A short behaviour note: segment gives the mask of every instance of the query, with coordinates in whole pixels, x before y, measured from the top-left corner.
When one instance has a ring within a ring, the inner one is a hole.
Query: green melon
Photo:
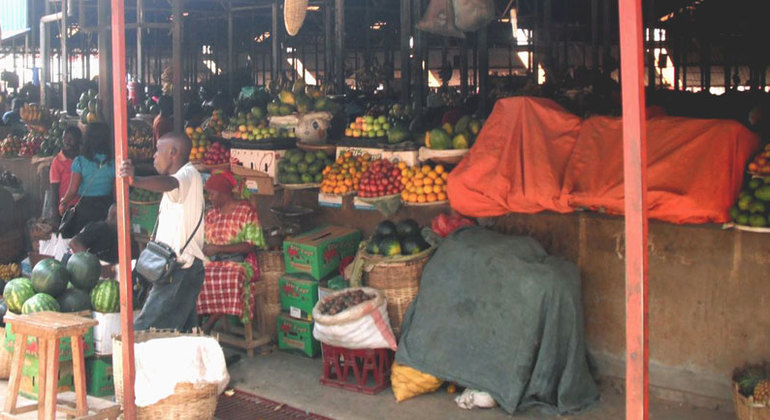
[[[109,279],[100,281],[93,289],[91,292],[91,305],[95,311],[106,313],[119,312],[119,305],[120,301],[119,292],[119,282]]]
[[[57,299],[58,304],[59,303],[61,312],[77,312],[91,309],[91,302],[89,293],[77,288],[66,289]]]
[[[399,237],[407,237],[412,235],[419,234],[420,229],[419,225],[415,220],[411,219],[406,219],[397,223],[396,227],[396,231]]]
[[[379,250],[381,255],[386,256],[396,256],[401,255],[402,250],[401,245],[398,239],[394,236],[385,236],[381,241],[379,245]]]
[[[26,301],[23,305],[22,310],[22,314],[28,314],[37,312],[50,311],[58,312],[60,309],[60,305],[53,296],[45,293],[37,293]]]
[[[16,278],[6,284],[4,292],[4,296],[9,310],[17,314],[21,313],[22,309],[24,303],[36,293],[29,279],[25,278]]]
[[[45,293],[55,297],[62,293],[66,289],[69,278],[69,273],[63,265],[58,261],[51,258],[42,260],[36,264],[31,273],[30,280],[36,293]]]
[[[89,292],[98,282],[101,271],[101,265],[98,258],[92,254],[87,252],[79,252],[74,254],[69,258],[66,268],[70,276],[70,280],[75,287]]]

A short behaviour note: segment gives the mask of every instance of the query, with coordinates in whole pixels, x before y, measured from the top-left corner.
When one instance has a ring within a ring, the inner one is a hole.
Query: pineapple
[[[764,379],[759,381],[755,387],[753,393],[753,398],[755,403],[767,403],[770,398],[770,380]]]

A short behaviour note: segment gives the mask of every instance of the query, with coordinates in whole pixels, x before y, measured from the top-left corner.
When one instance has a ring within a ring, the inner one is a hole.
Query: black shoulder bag
[[[153,231],[152,238],[141,252],[136,263],[135,269],[138,274],[150,283],[156,283],[167,278],[178,267],[177,256],[171,247],[163,242],[155,241],[155,237],[157,229],[158,221],[156,218],[156,223]],[[180,250],[181,255],[194,237],[202,222],[205,210],[204,208],[194,231]]]

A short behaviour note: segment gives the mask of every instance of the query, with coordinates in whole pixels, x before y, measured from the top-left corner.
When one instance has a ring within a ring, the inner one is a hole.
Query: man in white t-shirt
[[[202,218],[204,207],[203,185],[201,175],[188,161],[192,142],[183,134],[172,132],[159,138],[153,164],[159,176],[134,177],[134,168],[130,159],[121,163],[120,176],[129,178],[130,185],[147,190],[164,193],[160,205],[155,241],[167,244],[176,252],[179,266],[167,279],[154,284],[139,316],[135,322],[135,329],[140,330],[152,328],[169,328],[187,331],[198,325],[196,309],[197,298],[204,281],[203,252],[204,227]]]

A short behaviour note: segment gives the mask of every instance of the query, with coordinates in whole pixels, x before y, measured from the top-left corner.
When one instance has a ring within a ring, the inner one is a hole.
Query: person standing
[[[59,200],[59,211],[62,216],[76,196],[80,196],[74,218],[74,222],[67,232],[60,232],[63,238],[69,239],[79,232],[89,223],[103,220],[107,217],[109,208],[114,200],[113,196],[115,172],[115,165],[110,144],[110,133],[109,126],[104,123],[91,123],[86,129],[80,155],[76,156],[72,163],[72,174],[67,191]]]
[[[49,181],[51,189],[51,203],[59,203],[60,198],[65,196],[69,188],[72,172],[72,165],[74,158],[78,155],[81,145],[82,133],[77,127],[69,126],[65,128],[62,138],[62,149],[52,160],[49,172]],[[56,225],[58,225],[59,219],[59,212],[54,212],[53,218]],[[67,207],[74,205],[77,198],[76,196],[73,200],[65,203]]]
[[[171,132],[159,138],[153,164],[159,176],[135,177],[135,171],[131,160],[123,161],[119,169],[119,176],[127,178],[130,184],[136,187],[163,193],[159,209],[155,241],[165,243],[176,252],[179,265],[167,278],[154,284],[145,304],[134,325],[137,330],[153,328],[167,328],[188,331],[198,325],[196,306],[198,295],[204,282],[203,251],[204,225],[203,216],[204,204],[202,175],[187,161],[192,147],[190,139],[181,133]],[[189,238],[189,244],[184,247]]]
[[[21,117],[20,112],[24,104],[23,100],[19,98],[14,98],[11,103],[12,107],[10,111],[5,112],[2,116],[2,123],[7,126],[21,123]]]
[[[158,103],[159,113],[154,120],[153,124],[154,142],[156,146],[159,138],[173,130],[173,102],[171,97],[165,95],[160,97]]]

